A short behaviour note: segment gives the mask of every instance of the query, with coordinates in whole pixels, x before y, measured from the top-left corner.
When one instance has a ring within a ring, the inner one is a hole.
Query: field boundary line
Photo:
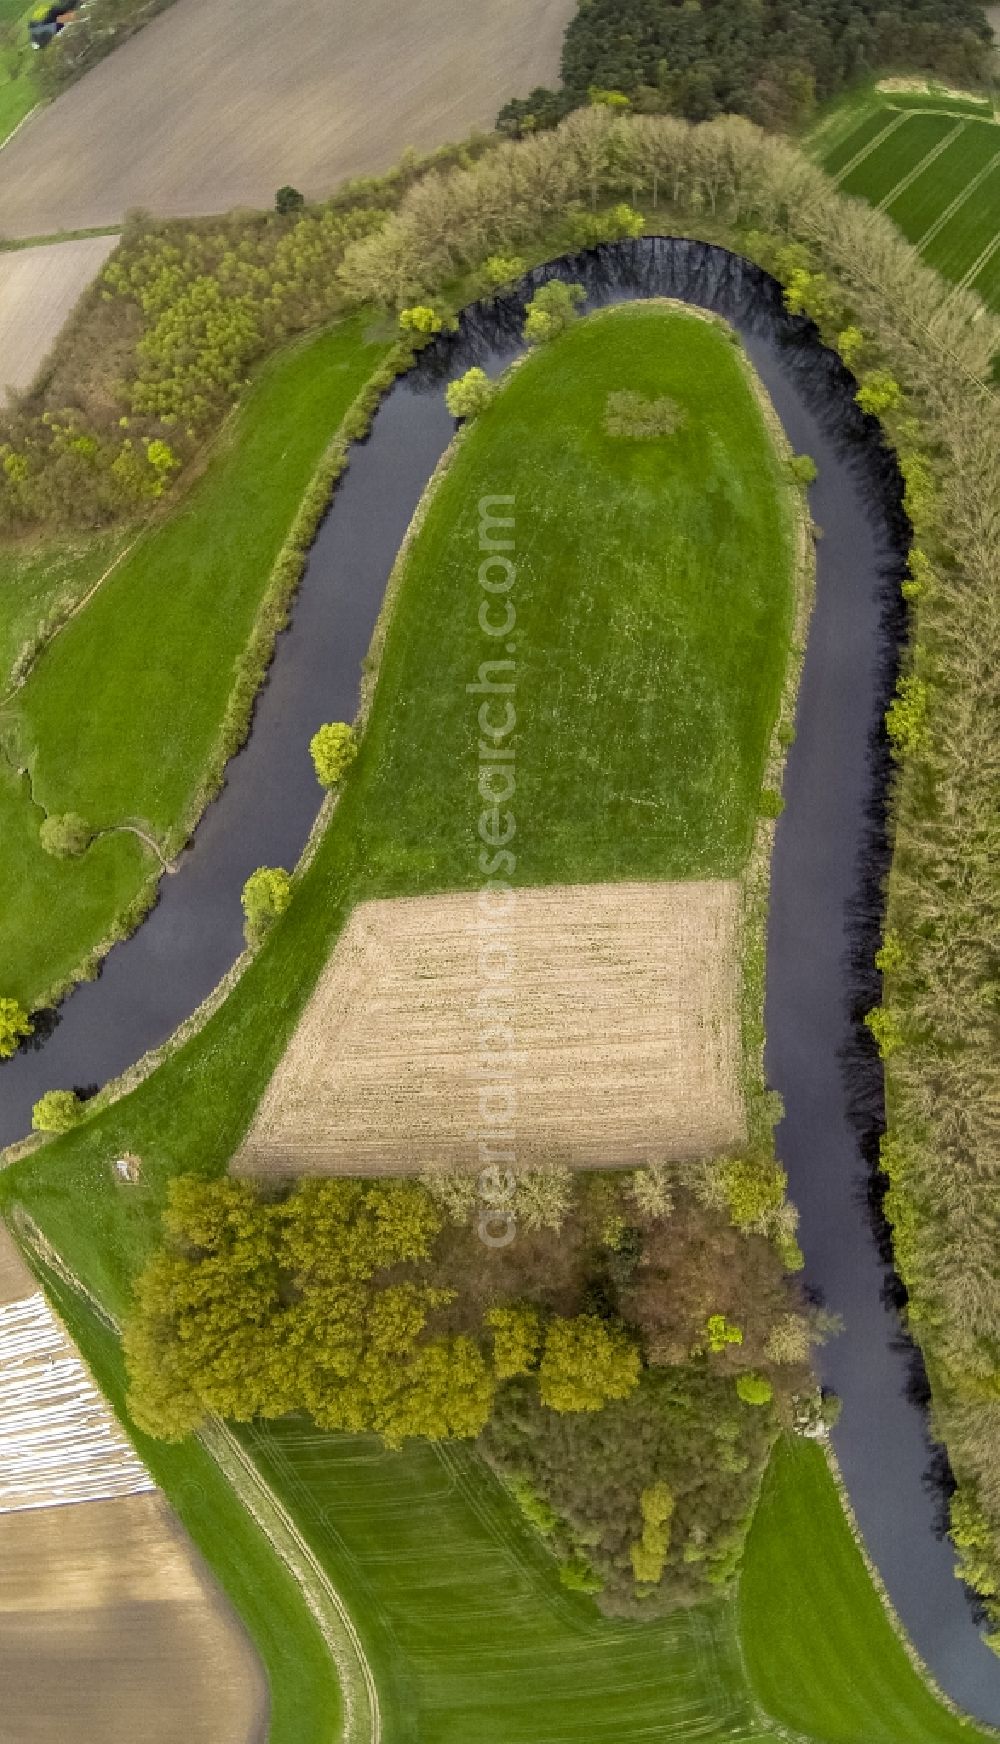
[[[933,221],[927,230],[913,244],[918,250],[923,251],[926,244],[935,239],[971,196],[1000,164],[1000,149],[990,160]]]
[[[965,130],[968,123],[962,120],[919,161],[877,204],[876,209],[883,212],[915,182],[948,148]]]
[[[33,105],[26,115],[22,117],[12,130],[0,143],[0,152],[9,145],[31,118],[46,105],[40,100]]]
[[[268,1483],[254,1459],[223,1420],[215,1418],[199,1434],[199,1438],[299,1586],[329,1648],[340,1677],[344,1703],[344,1723],[341,1735],[347,1744],[382,1744],[381,1712],[375,1678],[359,1634],[346,1605],[323,1566],[285,1506]],[[358,1703],[356,1670],[364,1686],[364,1700]],[[345,1641],[356,1664],[346,1663]]]
[[[908,111],[895,112],[895,117],[878,134],[855,154],[831,179],[839,187],[844,180],[895,132],[908,118]]]
[[[998,233],[982,251],[965,274],[956,284],[955,290],[965,290],[970,288],[973,281],[991,260],[1000,247],[1000,233]]]

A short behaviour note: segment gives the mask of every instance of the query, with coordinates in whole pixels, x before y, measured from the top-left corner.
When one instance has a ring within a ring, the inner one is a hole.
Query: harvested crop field
[[[118,223],[133,206],[172,216],[216,212],[238,205],[271,205],[276,188],[290,182],[312,198],[327,194],[343,179],[388,169],[409,145],[425,151],[492,123],[507,98],[556,81],[563,30],[575,8],[574,0],[347,0],[303,0],[294,9],[276,8],[265,0],[177,0],[173,6],[26,124],[5,149],[0,184],[0,235],[19,237]]]
[[[8,397],[8,390],[23,391],[31,385],[76,303],[118,242],[117,236],[103,236],[0,253],[0,404]],[[7,188],[8,160],[4,157],[0,188]]]
[[[233,1166],[240,1173],[402,1173],[438,1163],[456,1167],[478,1163],[480,1133],[510,1130],[518,1165],[606,1166],[703,1156],[740,1142],[744,1128],[739,1082],[738,886],[730,881],[558,886],[517,891],[507,917],[469,894],[365,903],[356,909],[310,1000]]]
[[[267,1691],[253,1652],[161,1497],[155,1494],[3,1515],[0,1522],[0,1687],[3,1691],[3,1744],[177,1744],[256,1744],[266,1736]]]

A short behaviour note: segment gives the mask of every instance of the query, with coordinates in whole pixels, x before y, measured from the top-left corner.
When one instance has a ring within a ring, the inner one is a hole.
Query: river
[[[719,248],[675,239],[651,238],[598,250],[546,270],[585,282],[591,304],[663,294],[718,311],[735,325],[797,452],[811,453],[819,468],[810,503],[818,525],[817,590],[774,857],[767,953],[767,1072],[786,1104],[776,1141],[800,1215],[807,1285],[845,1324],[821,1354],[822,1378],[844,1401],[834,1440],[855,1513],[889,1594],[917,1648],[948,1695],[977,1717],[1000,1725],[1000,1664],[981,1640],[941,1528],[943,1457],[928,1444],[922,1368],[898,1321],[896,1285],[872,1204],[872,1161],[882,1117],[882,1074],[859,1019],[879,993],[870,965],[879,930],[879,880],[887,859],[882,821],[887,765],[880,721],[894,682],[902,619],[898,595],[908,539],[895,463],[853,401],[853,380],[804,319],[786,316],[777,285],[760,270]],[[289,629],[282,633],[249,738],[152,914],[132,938],[112,950],[97,981],[73,993],[18,1056],[0,1068],[0,1143],[22,1136],[35,1098],[51,1086],[102,1084],[166,1038],[215,986],[242,947],[239,889],[255,866],[295,863],[315,816],[318,800],[306,743],[321,720],[354,716],[361,669],[392,562],[421,491],[453,430],[443,402],[443,382],[475,362],[496,374],[519,350],[520,300],[468,310],[458,333],[438,340],[387,396],[364,443],[357,444],[311,554]]]

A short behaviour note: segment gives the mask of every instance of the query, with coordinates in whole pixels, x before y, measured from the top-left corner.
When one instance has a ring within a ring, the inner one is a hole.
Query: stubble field
[[[473,893],[363,904],[352,915],[273,1079],[235,1166],[238,1172],[404,1172],[436,1164],[475,1166],[480,1128],[509,1127],[520,1165],[612,1166],[701,1157],[740,1143],[745,1133],[739,1085],[738,886],[733,882],[558,886],[518,892],[501,922]],[[502,1071],[489,1065],[489,1049],[501,1048]]]
[[[115,235],[70,241],[0,254],[0,406],[9,398],[9,390],[24,391],[30,386],[73,308],[119,239]],[[7,162],[4,158],[0,189],[6,186]]]

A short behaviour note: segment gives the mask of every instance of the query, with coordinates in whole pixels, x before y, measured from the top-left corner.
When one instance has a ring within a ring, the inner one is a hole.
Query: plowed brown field
[[[717,882],[549,887],[519,891],[498,938],[498,954],[483,959],[477,893],[365,903],[356,910],[314,992],[233,1167],[240,1173],[402,1173],[433,1164],[468,1167],[480,1160],[477,1135],[507,1112],[519,1166],[556,1162],[584,1168],[706,1156],[741,1141],[745,1130],[739,1078],[738,886]],[[480,1006],[507,965],[511,1002],[498,1008],[496,1032]],[[481,1091],[492,1083],[497,1093],[482,1104]]]
[[[227,1611],[161,1496],[154,1494],[9,1514],[0,1517],[0,1733],[5,1744],[193,1744],[260,1744],[266,1735],[267,1692],[252,1647]]]
[[[505,99],[557,81],[561,40],[576,0],[303,0],[277,7],[272,0],[177,0],[173,6],[30,120],[0,153],[0,236],[25,237],[118,223],[133,206],[166,216],[219,212],[236,205],[271,205],[277,187],[290,182],[312,198],[328,194],[341,179],[386,170],[411,145],[422,151],[464,136],[475,126],[490,128]]]

